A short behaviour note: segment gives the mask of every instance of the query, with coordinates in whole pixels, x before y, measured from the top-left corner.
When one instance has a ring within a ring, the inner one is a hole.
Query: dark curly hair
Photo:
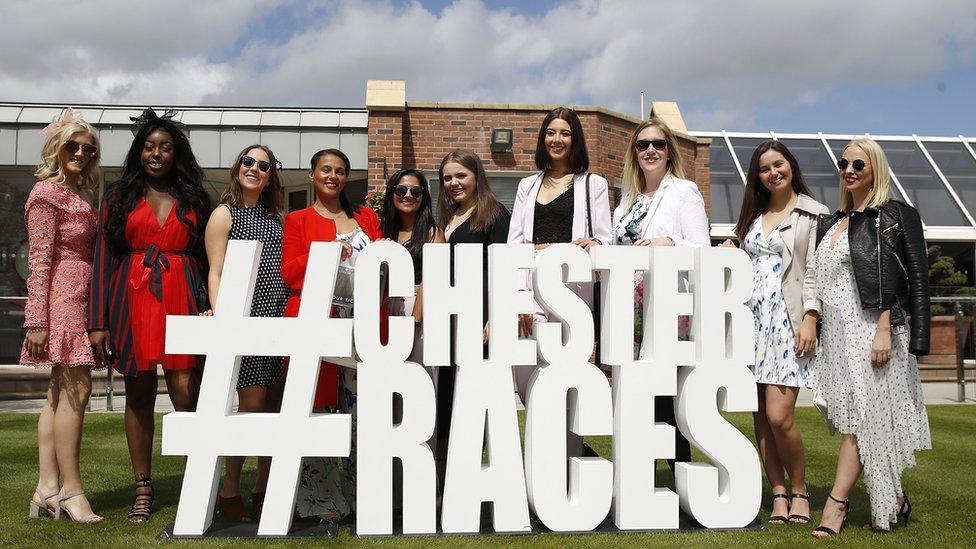
[[[149,135],[158,130],[170,134],[174,144],[174,162],[169,174],[170,182],[169,193],[177,200],[176,211],[178,220],[190,229],[190,252],[205,265],[206,257],[203,242],[203,235],[211,209],[211,201],[203,186],[204,174],[193,153],[188,138],[179,125],[166,116],[158,117],[152,112],[146,122],[139,126],[125,159],[121,178],[107,190],[108,211],[104,230],[109,244],[115,254],[131,251],[125,235],[127,217],[147,191],[148,180],[142,168],[141,154]],[[192,222],[187,215],[192,211],[196,215],[196,223]]]

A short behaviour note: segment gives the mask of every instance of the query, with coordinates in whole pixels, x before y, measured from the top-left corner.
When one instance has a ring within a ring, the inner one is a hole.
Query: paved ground
[[[966,383],[966,401],[962,403],[957,402],[957,384],[953,382],[923,383],[923,392],[926,405],[940,404],[976,404],[976,386],[972,383]],[[12,412],[31,413],[37,413],[41,408],[44,401],[40,399],[34,400],[0,400],[0,413]],[[94,412],[107,412],[106,398],[102,396],[92,396],[90,410]],[[173,411],[172,405],[167,395],[161,394],[157,397],[156,412],[166,412]],[[812,391],[802,390],[798,402],[798,406],[812,406]],[[114,396],[113,401],[113,412],[121,412],[124,408],[125,396]],[[521,403],[516,396],[517,406],[522,409]]]

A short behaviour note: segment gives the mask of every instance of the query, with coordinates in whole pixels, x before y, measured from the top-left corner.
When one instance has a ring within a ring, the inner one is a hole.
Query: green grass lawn
[[[0,547],[40,546],[56,549],[79,546],[141,547],[156,543],[155,537],[175,516],[184,458],[155,455],[153,473],[157,496],[154,514],[148,524],[130,524],[125,518],[132,498],[131,473],[120,414],[90,414],[86,419],[82,458],[82,473],[92,506],[108,520],[94,527],[27,517],[28,502],[36,482],[36,414],[0,414]],[[976,406],[930,406],[929,410],[934,450],[919,454],[918,466],[905,474],[904,483],[914,506],[910,527],[883,534],[862,531],[859,526],[869,520],[869,505],[862,485],[858,486],[852,498],[853,511],[849,526],[837,540],[827,540],[827,544],[851,546],[881,546],[972,547],[974,538],[976,491],[976,445],[972,442],[976,427]],[[359,539],[350,535],[347,525],[342,527],[339,540],[166,540],[165,545],[193,545],[203,547],[235,547],[277,545],[306,546],[328,544],[387,547],[555,547],[666,546],[781,547],[822,542],[809,537],[832,481],[838,438],[828,436],[817,411],[811,408],[798,409],[798,420],[806,441],[809,488],[813,496],[814,522],[811,526],[771,525],[765,531],[682,534],[630,534],[503,536],[462,536]],[[739,429],[752,437],[751,417],[747,414],[731,414],[730,418]],[[593,438],[589,442],[602,455],[610,455],[609,438]],[[768,518],[769,499],[766,493],[759,519]],[[671,479],[662,463],[660,478]],[[253,475],[252,459],[246,474]],[[157,449],[160,430],[157,422]]]

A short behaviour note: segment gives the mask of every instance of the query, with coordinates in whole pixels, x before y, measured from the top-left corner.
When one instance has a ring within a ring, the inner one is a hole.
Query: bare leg
[[[861,473],[862,469],[856,437],[849,434],[842,435],[835,478],[831,493],[832,497],[842,501],[848,500],[851,492]],[[828,498],[825,503],[820,525],[831,529],[836,532],[840,531],[845,517],[846,507]],[[826,535],[815,531],[813,536],[822,537]]]
[[[63,479],[62,491],[66,494],[83,490],[79,467],[82,429],[85,412],[91,392],[91,384],[90,369],[83,366],[72,368],[56,367],[51,375],[58,375],[60,379],[60,394],[54,422],[54,434],[57,465]],[[69,499],[64,502],[71,515],[77,518],[86,517],[92,513],[91,505],[83,494]]]
[[[138,373],[137,377],[125,376],[126,399],[125,404],[125,431],[135,479],[140,480],[143,476],[151,478],[151,467],[152,447],[154,432],[154,408],[158,387],[156,371]]]
[[[198,368],[193,369],[179,370],[164,370],[164,374],[170,399],[176,411],[195,411],[200,385],[200,372]]]
[[[773,436],[767,415],[766,392],[767,384],[757,384],[759,410],[753,414],[754,424],[759,451],[772,494],[787,494],[785,483],[785,472],[782,462],[780,461],[775,440]],[[782,498],[774,498],[772,502],[770,516],[786,517],[789,513],[789,500]]]
[[[772,436],[775,441],[775,450],[779,462],[789,475],[792,492],[805,494],[807,490],[805,479],[805,455],[801,432],[795,423],[795,405],[799,390],[798,388],[775,385],[765,385],[765,412]],[[790,513],[809,517],[809,501],[802,498],[794,498],[791,502],[792,507]]]
[[[241,492],[240,487],[241,473],[246,457],[240,456],[229,456],[224,459],[225,469],[225,475],[218,495],[226,498],[240,496]],[[267,407],[266,403],[268,388],[264,386],[251,386],[238,389],[239,407],[238,412],[265,412]]]
[[[263,411],[268,412],[276,412],[280,411],[284,386],[284,378],[271,384],[267,389]],[[258,458],[258,463],[257,474],[253,493],[265,493],[272,459],[268,456],[263,456]]]
[[[47,397],[38,420],[38,481],[36,489],[41,495],[56,495],[59,491],[59,481],[60,473],[58,468],[55,447],[55,433],[54,428],[56,409],[59,403],[60,389],[60,378],[55,367],[52,371],[47,391]],[[41,506],[45,505],[45,501],[40,501],[37,495],[33,495],[32,499]],[[52,497],[48,500],[51,504],[49,508],[57,506],[57,500]]]

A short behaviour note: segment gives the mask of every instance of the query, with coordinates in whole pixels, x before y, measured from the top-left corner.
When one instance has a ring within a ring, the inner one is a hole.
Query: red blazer
[[[285,220],[282,241],[281,274],[284,282],[291,290],[283,316],[294,317],[298,315],[311,242],[330,242],[335,240],[337,233],[335,222],[325,218],[311,207],[289,213]],[[314,409],[337,407],[338,403],[338,366],[324,361],[319,370],[319,379],[315,394]],[[352,216],[372,242],[383,238],[380,222],[374,211],[363,205]],[[385,339],[386,318],[385,309],[381,304],[381,338]]]
[[[295,317],[298,313],[301,293],[308,261],[311,242],[331,242],[335,240],[337,233],[334,221],[324,218],[312,206],[307,208],[289,213],[285,220],[283,232],[281,267],[282,278],[291,291],[284,313],[284,317]],[[370,240],[375,241],[383,238],[379,219],[372,209],[362,206],[354,214],[354,218]]]

